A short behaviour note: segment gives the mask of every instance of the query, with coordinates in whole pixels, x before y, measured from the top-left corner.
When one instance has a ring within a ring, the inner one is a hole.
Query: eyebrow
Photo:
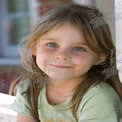
[[[87,45],[86,43],[79,42],[74,43],[76,44],[88,46]]]
[[[51,38],[45,37],[47,38],[41,38],[41,40],[48,40],[57,41],[59,39],[56,38]],[[75,44],[77,44],[87,46],[87,44],[79,41],[74,43]],[[59,41],[60,41],[61,40],[59,40]]]
[[[47,38],[41,38],[41,40],[53,40],[54,41],[58,39],[54,38],[49,38],[45,37]]]

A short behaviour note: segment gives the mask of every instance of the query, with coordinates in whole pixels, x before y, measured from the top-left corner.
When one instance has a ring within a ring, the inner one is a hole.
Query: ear
[[[95,62],[94,65],[98,65],[106,60],[107,57],[108,56],[102,53],[101,53],[97,55],[99,56],[98,57]]]
[[[36,56],[36,47],[35,45],[32,49],[31,47],[31,51],[32,55]]]

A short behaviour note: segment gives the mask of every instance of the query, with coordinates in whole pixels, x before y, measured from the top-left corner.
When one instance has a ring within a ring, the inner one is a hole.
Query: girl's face
[[[39,68],[44,72],[51,78],[60,80],[71,79],[83,78],[89,70],[93,65],[97,65],[99,62],[99,55],[91,50],[85,43],[85,41],[81,31],[74,26],[69,23],[66,23],[61,26],[61,27],[53,29],[41,36],[37,42],[35,49],[34,48],[33,53],[36,57],[36,61]]]

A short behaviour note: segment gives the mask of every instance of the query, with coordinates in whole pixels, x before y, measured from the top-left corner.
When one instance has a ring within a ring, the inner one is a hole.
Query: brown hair
[[[71,109],[73,114],[77,121],[77,117],[76,113],[79,105],[84,95],[90,87],[91,85],[104,81],[111,85],[113,87],[120,97],[122,100],[122,91],[121,93],[122,85],[118,76],[118,72],[116,68],[116,58],[115,53],[116,51],[114,46],[112,40],[110,32],[108,25],[103,18],[102,13],[95,8],[81,5],[71,4],[72,5],[68,5],[62,6],[50,11],[43,16],[41,18],[33,31],[33,33],[24,41],[22,51],[21,49],[21,54],[23,65],[23,66],[27,71],[28,74],[26,78],[30,80],[30,85],[26,93],[32,95],[32,97],[28,98],[28,102],[30,101],[31,106],[30,110],[34,118],[38,121],[39,121],[38,116],[37,106],[35,107],[37,104],[38,95],[45,82],[44,78],[45,74],[37,67],[35,60],[36,57],[31,54],[31,49],[33,49],[39,37],[53,28],[57,26],[59,26],[65,23],[66,22],[68,22],[74,25],[78,28],[80,29],[84,36],[87,44],[89,48],[95,52],[100,53],[107,55],[107,56],[106,60],[99,65],[93,66],[90,70],[88,74],[88,78],[83,81],[80,85],[78,85],[72,99],[71,104]]]

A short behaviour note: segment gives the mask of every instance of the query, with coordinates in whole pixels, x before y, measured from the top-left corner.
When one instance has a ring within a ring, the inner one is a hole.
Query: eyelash
[[[57,48],[59,46],[55,43],[52,42],[45,44],[49,47],[53,48]],[[52,44],[53,46],[51,46]],[[54,45],[55,45],[56,46],[54,46]]]
[[[82,52],[86,51],[84,48],[80,47],[74,47],[72,50],[80,52]],[[78,49],[78,50],[74,50],[74,49]],[[79,50],[79,49],[80,49],[81,50]]]
[[[86,49],[82,47],[75,47],[71,50],[79,52],[83,52],[87,50]],[[58,45],[56,43],[52,42],[48,43],[46,45],[51,48],[58,48]],[[76,50],[77,48],[78,50]],[[80,49],[81,50],[79,50],[79,49]]]

